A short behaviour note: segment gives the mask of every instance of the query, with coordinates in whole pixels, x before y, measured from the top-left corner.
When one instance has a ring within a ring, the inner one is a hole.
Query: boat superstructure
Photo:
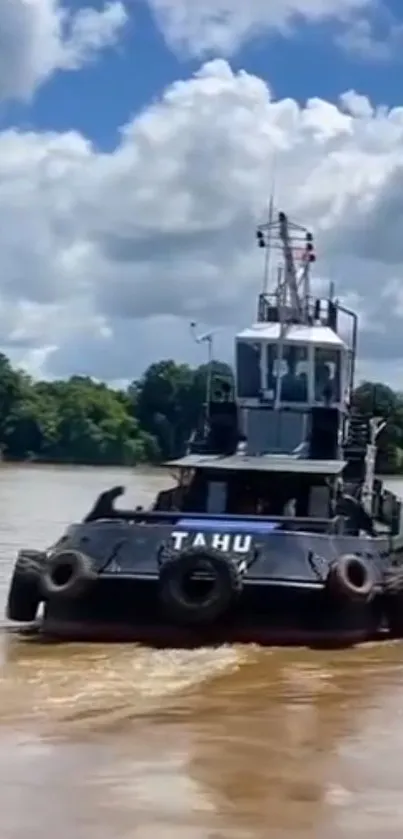
[[[261,486],[264,472],[265,499],[249,505],[256,515],[262,508],[278,515],[292,504],[298,517],[330,516],[342,497],[355,499],[355,515],[370,526],[365,514],[375,521],[384,510],[388,521],[380,526],[400,527],[401,505],[375,477],[377,440],[385,425],[382,418],[362,416],[351,410],[357,352],[358,316],[335,298],[332,286],[326,298],[312,294],[311,269],[316,260],[313,236],[308,229],[289,221],[283,211],[275,219],[272,206],[269,221],[257,227],[257,243],[266,253],[263,288],[258,298],[256,322],[238,333],[235,340],[235,380],[232,389],[217,382],[209,388],[209,429],[191,440],[187,457],[171,462],[170,466],[207,470],[209,466],[218,472],[234,471]],[[281,260],[275,267],[275,288],[270,292],[270,253],[280,254]],[[227,512],[221,485],[221,508],[209,501],[210,511]]]
[[[341,308],[337,301],[312,297],[310,276],[311,266],[316,258],[312,234],[307,230],[289,222],[285,213],[279,213],[278,220],[257,228],[258,242],[261,247],[282,249],[284,263],[278,267],[276,288],[273,293],[262,292],[259,297],[256,323],[238,334],[236,341],[236,392],[248,454],[279,453],[314,458],[341,459],[343,432],[347,416],[352,386],[356,351],[357,317],[343,307],[342,312],[351,322],[351,342],[346,344],[337,332]],[[294,255],[298,252],[300,267],[298,271]]]

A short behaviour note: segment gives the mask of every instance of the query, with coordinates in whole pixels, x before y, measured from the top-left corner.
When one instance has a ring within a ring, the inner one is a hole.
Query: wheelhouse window
[[[280,398],[282,402],[295,403],[308,403],[309,363],[307,346],[293,345],[284,344],[280,359],[277,345],[268,345],[267,350],[267,390],[275,396],[278,376],[280,379]]]
[[[314,383],[315,395],[315,401],[320,403],[327,404],[334,402],[338,403],[341,399],[341,355],[340,350],[332,348],[317,348],[315,350]]]
[[[214,514],[222,514],[226,512],[227,500],[227,483],[224,481],[211,480],[208,485],[207,506],[207,512]]]
[[[237,387],[238,397],[242,399],[255,398],[259,397],[261,389],[261,374],[260,370],[261,348],[261,344],[243,341],[237,342]]]

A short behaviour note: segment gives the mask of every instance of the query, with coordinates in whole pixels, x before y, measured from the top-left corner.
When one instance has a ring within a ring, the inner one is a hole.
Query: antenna
[[[212,331],[200,334],[197,333],[197,322],[190,322],[190,329],[194,342],[198,344],[207,343],[207,367],[206,390],[206,398],[205,421],[207,427],[210,417],[210,406],[212,390],[213,358],[213,344],[215,331]]]
[[[267,231],[264,268],[263,287],[263,294],[267,294],[268,292],[270,281],[271,253],[272,232],[274,217],[274,176],[273,174],[272,186],[268,210]]]

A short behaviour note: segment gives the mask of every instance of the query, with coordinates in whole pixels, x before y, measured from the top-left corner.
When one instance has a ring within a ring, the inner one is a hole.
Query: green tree
[[[200,422],[206,397],[209,368],[205,364],[195,370],[184,364],[177,365],[172,359],[150,365],[139,382],[133,382],[129,389],[132,401],[133,410],[137,415],[142,427],[157,438],[162,456],[166,459],[183,454],[192,431]],[[212,368],[212,379],[216,381],[218,377],[232,381],[232,372],[228,365],[213,361]]]
[[[13,425],[13,412],[17,404],[22,397],[25,382],[24,377],[12,368],[10,363],[6,356],[0,353],[0,440],[3,446],[8,433],[12,431]]]
[[[208,378],[211,372],[213,393],[224,381],[232,387],[233,378],[230,366],[217,361],[209,368],[206,364],[194,369],[185,364],[177,364],[172,360],[163,360],[150,366],[139,380],[134,381],[126,390],[115,390],[88,377],[73,376],[69,379],[50,382],[34,381],[27,375],[13,368],[5,355],[0,354],[0,450],[7,459],[35,459],[46,461],[97,464],[137,464],[143,462],[158,462],[184,453],[190,434],[203,420]],[[378,472],[403,471],[403,396],[381,383],[364,382],[354,391],[353,406],[368,415],[377,414],[387,420],[386,428],[379,438]]]
[[[403,443],[403,401],[401,396],[382,383],[365,381],[361,383],[354,393],[353,398],[353,406],[364,414],[381,417],[386,421],[386,426],[378,438],[377,471],[383,473],[393,473],[399,471],[402,465]]]
[[[169,458],[181,453],[190,434],[189,419],[189,408],[194,380],[194,374],[191,368],[186,364],[177,365],[173,360],[167,360],[151,365],[147,370],[136,386],[132,385],[131,391],[134,397],[133,404],[142,427],[149,433],[156,437],[163,458]]]
[[[3,416],[0,439],[5,457],[16,459],[39,459],[43,460],[101,464],[132,464],[159,459],[158,443],[150,434],[141,429],[138,419],[133,416],[131,399],[127,393],[110,389],[104,383],[97,383],[86,377],[73,377],[67,381],[45,382],[33,382],[24,374],[14,373],[13,388],[9,387],[7,409]],[[13,371],[5,365],[4,371],[8,378]]]

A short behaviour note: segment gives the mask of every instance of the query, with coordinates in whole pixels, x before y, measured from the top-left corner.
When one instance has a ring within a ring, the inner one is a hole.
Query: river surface
[[[403,828],[403,642],[386,643],[343,652],[313,652],[302,650],[262,650],[257,647],[228,646],[215,650],[155,652],[136,645],[42,645],[7,634],[4,620],[0,635],[0,839],[37,839],[55,835],[59,839],[359,839],[402,839]],[[0,466],[0,612],[3,616],[8,581],[17,549],[23,546],[42,547],[56,538],[64,525],[85,515],[98,492],[118,482],[128,485],[127,503],[146,503],[167,480],[159,472],[144,474],[120,470]]]

